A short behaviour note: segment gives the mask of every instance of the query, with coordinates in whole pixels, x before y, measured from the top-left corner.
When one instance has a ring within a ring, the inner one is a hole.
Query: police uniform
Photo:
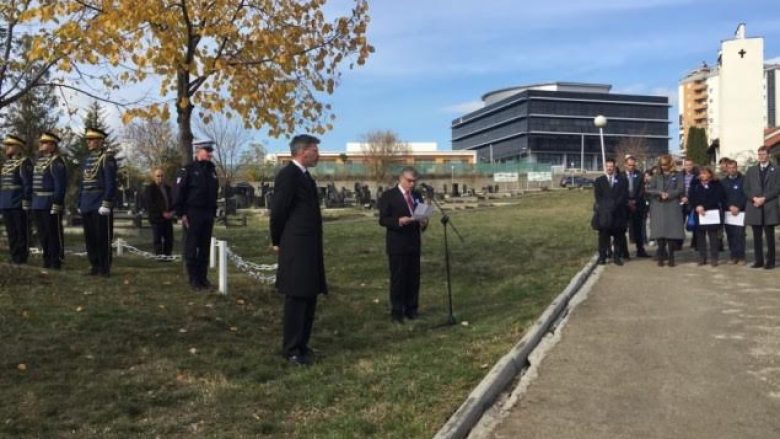
[[[87,253],[91,268],[88,274],[109,277],[112,257],[111,246],[113,230],[113,218],[112,211],[116,192],[117,164],[112,152],[102,147],[89,151],[81,166],[81,180],[78,198],[78,207],[83,219],[83,227]],[[87,128],[85,136],[87,140],[98,139],[103,140],[107,137],[106,133],[96,128]]]
[[[21,150],[27,143],[19,136],[8,135],[2,143],[7,146],[13,146],[17,148],[16,154],[9,156],[3,165],[0,177],[0,206],[8,237],[11,263],[22,264],[27,262],[29,251],[29,232],[27,212],[31,206],[32,188],[32,179],[33,165],[30,159],[22,155]]]
[[[196,160],[179,171],[174,189],[174,210],[179,218],[186,216],[189,226],[184,226],[184,257],[191,287],[197,290],[208,288],[212,285],[207,279],[210,244],[217,206],[218,182],[215,165],[209,160],[200,161]],[[212,144],[208,142],[195,144],[196,149],[201,149],[213,150]]]
[[[64,160],[55,152],[51,153],[42,153],[35,162],[33,173],[33,191],[31,207],[35,224],[43,252],[43,268],[60,269],[64,256],[64,238],[62,222],[62,217],[67,181],[67,173]],[[59,143],[60,138],[53,133],[47,132],[42,134],[39,142]]]

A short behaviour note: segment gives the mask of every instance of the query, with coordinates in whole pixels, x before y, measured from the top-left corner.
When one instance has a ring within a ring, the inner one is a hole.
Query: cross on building
[[[746,53],[747,52],[743,49],[742,49],[737,53],[739,53],[741,58],[744,58],[744,56]]]

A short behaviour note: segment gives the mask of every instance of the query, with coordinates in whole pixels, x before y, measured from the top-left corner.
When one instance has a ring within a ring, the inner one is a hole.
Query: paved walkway
[[[780,269],[767,270],[724,264],[716,268],[695,266],[692,251],[685,250],[676,268],[658,268],[652,260],[633,260],[622,267],[607,265],[584,302],[577,307],[564,328],[561,339],[543,359],[536,378],[489,436],[495,438],[767,438],[780,438]]]

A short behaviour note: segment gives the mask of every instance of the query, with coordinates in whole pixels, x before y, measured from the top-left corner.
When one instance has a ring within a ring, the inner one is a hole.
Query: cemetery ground
[[[454,306],[459,323],[450,327],[436,327],[446,320],[446,293],[441,224],[433,222],[424,236],[420,319],[403,325],[390,324],[387,301],[388,277],[383,230],[374,218],[326,221],[325,254],[330,295],[319,300],[311,345],[319,353],[312,368],[291,367],[280,356],[281,299],[271,286],[261,286],[244,274],[231,270],[229,296],[195,294],[187,287],[181,264],[156,262],[129,255],[115,258],[111,279],[85,277],[86,258],[68,255],[63,272],[39,269],[40,257],[32,256],[30,265],[19,267],[0,262],[0,436],[9,437],[292,437],[430,437],[439,429],[489,369],[513,345],[595,251],[595,235],[589,227],[591,192],[550,192],[522,199],[516,205],[454,212],[452,218],[465,239],[464,244],[451,237]],[[215,227],[215,233],[242,257],[257,263],[276,262],[269,248],[266,220],[254,219],[244,228]],[[67,236],[67,248],[81,249],[81,236]],[[144,234],[129,243],[148,249],[150,239]]]

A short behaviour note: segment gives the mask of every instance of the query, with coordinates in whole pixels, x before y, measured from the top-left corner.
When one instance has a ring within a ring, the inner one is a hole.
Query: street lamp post
[[[602,166],[605,173],[606,173],[606,164],[605,149],[603,129],[607,124],[607,118],[602,115],[597,115],[594,119],[594,124],[599,130],[601,147],[602,159]]]
[[[454,164],[450,164],[451,172],[451,193],[454,194]]]

